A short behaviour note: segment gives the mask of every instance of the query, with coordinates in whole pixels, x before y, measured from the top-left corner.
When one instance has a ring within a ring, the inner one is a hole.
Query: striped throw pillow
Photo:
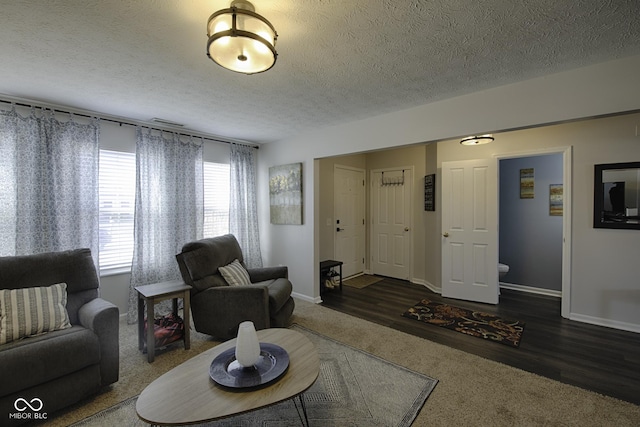
[[[219,271],[225,280],[230,286],[234,286],[247,285],[251,284],[249,275],[247,271],[241,264],[237,258],[233,262],[223,267],[219,267]]]
[[[0,290],[0,345],[26,337],[33,336],[56,330],[65,329],[71,327],[66,306],[67,299],[66,282],[46,287],[36,287],[10,290],[6,289]]]

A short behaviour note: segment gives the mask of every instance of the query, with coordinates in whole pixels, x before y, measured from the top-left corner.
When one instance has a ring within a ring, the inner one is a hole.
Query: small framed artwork
[[[425,175],[424,189],[425,195],[425,206],[424,211],[435,211],[435,174]]]
[[[563,184],[551,184],[549,191],[549,216],[563,216]]]
[[[526,169],[520,169],[520,199],[534,199],[534,168],[528,168]]]

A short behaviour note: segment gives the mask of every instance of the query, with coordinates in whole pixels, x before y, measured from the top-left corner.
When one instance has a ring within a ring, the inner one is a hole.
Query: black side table
[[[324,278],[329,277],[334,277],[337,275],[339,276],[339,289],[342,293],[342,287],[343,283],[342,276],[342,268],[343,262],[334,260],[326,260],[320,262],[320,276],[321,290],[323,287]],[[337,266],[339,270],[337,274],[334,270]]]

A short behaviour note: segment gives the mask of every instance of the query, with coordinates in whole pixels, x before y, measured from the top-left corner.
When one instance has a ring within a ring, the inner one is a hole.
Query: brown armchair
[[[288,267],[248,268],[244,265],[242,251],[235,237],[231,234],[199,240],[185,244],[181,253],[176,256],[183,279],[187,285],[192,286],[191,297],[191,309],[195,330],[222,339],[230,339],[237,335],[238,325],[243,321],[252,321],[257,330],[273,327],[287,327],[295,305],[291,296],[292,286],[288,279]],[[219,268],[231,264],[236,258],[249,273],[250,285],[230,286],[221,274]]]

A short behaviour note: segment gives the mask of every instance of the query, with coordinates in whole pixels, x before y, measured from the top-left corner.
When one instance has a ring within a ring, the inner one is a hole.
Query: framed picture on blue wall
[[[554,216],[563,216],[563,184],[551,184],[549,191],[549,215]]]

